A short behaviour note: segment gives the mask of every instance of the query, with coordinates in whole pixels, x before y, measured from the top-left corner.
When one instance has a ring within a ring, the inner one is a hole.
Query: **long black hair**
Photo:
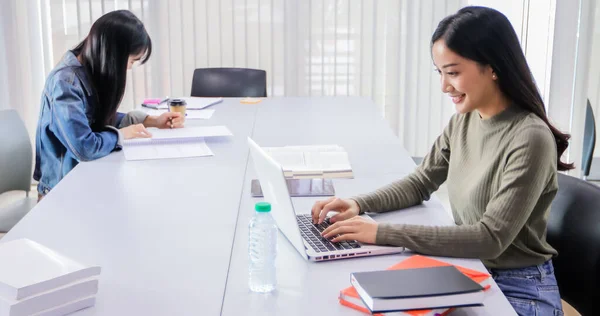
[[[144,63],[150,58],[152,50],[151,40],[143,24],[134,14],[127,10],[116,10],[102,16],[93,24],[87,37],[73,49],[73,53],[79,57],[94,88],[98,103],[95,107],[94,119],[91,125],[93,131],[98,131],[115,120],[116,112],[124,94],[129,56],[134,55],[145,54],[139,62]]]
[[[446,46],[454,52],[463,57],[474,61],[484,66],[489,65],[497,75],[499,87],[503,94],[516,105],[540,117],[549,127],[555,139],[557,147],[557,168],[561,171],[569,170],[574,168],[573,164],[561,162],[560,158],[568,146],[569,134],[563,133],[553,126],[548,120],[543,100],[538,90],[514,29],[505,15],[493,9],[485,7],[469,6],[461,9],[456,13],[445,18],[441,21],[432,36],[431,46],[440,39],[444,40]]]

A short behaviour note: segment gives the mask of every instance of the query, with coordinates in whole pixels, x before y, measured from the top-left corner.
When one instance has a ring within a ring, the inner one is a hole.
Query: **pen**
[[[158,103],[159,105],[164,103],[168,101],[169,99],[168,95],[167,97],[166,95],[165,99],[164,99]]]

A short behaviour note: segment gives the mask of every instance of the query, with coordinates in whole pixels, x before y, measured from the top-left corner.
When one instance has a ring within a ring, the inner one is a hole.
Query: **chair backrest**
[[[584,129],[584,141],[583,145],[582,166],[582,172],[585,177],[589,176],[595,146],[596,138],[595,124],[595,120],[592,107],[588,98],[587,102],[585,122]]]
[[[583,315],[600,315],[600,197],[600,187],[583,180],[559,173],[558,178],[559,189],[551,207],[547,230],[547,241],[560,253],[553,260],[561,297],[572,305]]]
[[[266,82],[266,71],[262,70],[241,68],[199,68],[194,71],[192,83],[191,96],[194,97],[267,97]]]
[[[13,190],[23,190],[27,192],[31,189],[32,167],[32,156],[33,156],[31,144],[28,133],[24,124],[15,110],[2,110],[0,113],[0,194]]]

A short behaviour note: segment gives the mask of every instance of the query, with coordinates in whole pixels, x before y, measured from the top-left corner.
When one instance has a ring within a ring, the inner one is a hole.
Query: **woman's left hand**
[[[179,128],[184,127],[185,118],[183,117],[181,113],[177,112],[166,112],[158,116],[148,116],[144,122],[144,125],[148,127],[156,127],[161,129],[174,128]]]
[[[327,228],[322,232],[322,236],[329,239],[337,235],[341,235],[330,240],[333,242],[339,242],[349,240],[356,240],[360,242],[374,244],[376,240],[376,236],[378,228],[378,223],[372,220],[365,219],[357,216],[349,219],[337,222]]]

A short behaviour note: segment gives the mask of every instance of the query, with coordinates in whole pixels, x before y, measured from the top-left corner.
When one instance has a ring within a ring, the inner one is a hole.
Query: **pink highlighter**
[[[149,108],[158,109],[160,105],[164,103],[169,100],[169,98],[161,99],[153,98],[143,99],[142,105]]]
[[[145,99],[143,100],[143,104],[161,104],[159,103],[163,100],[160,99],[153,98],[149,99]]]

